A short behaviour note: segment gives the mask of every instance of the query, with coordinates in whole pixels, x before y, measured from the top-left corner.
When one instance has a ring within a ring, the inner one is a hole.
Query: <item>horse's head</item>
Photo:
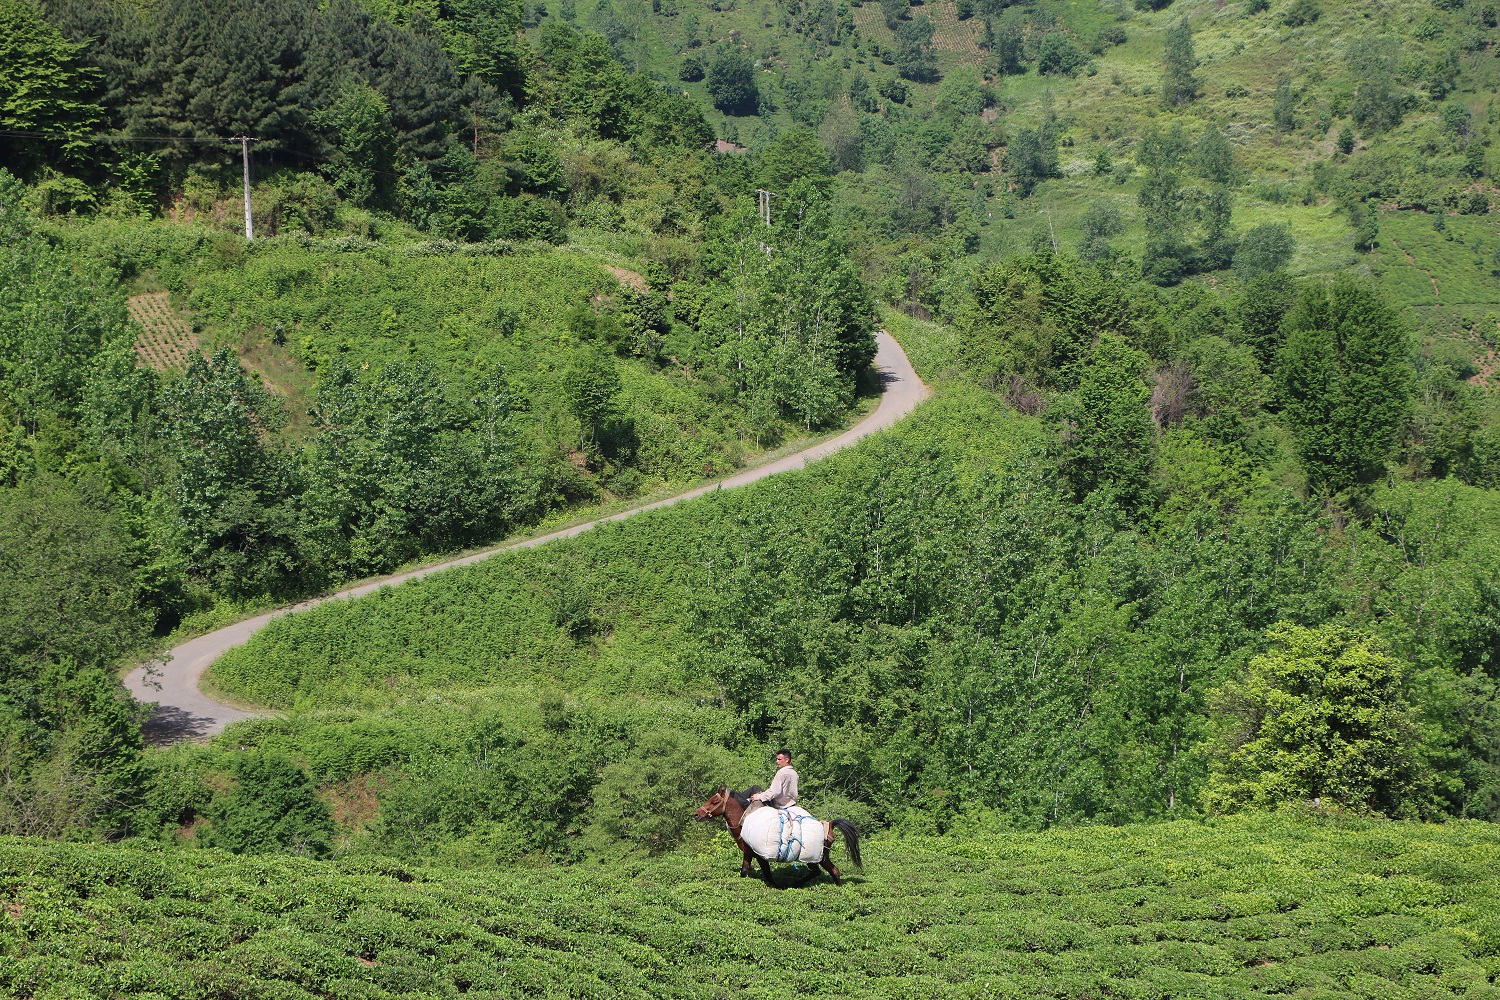
[[[703,821],[724,815],[731,796],[727,786],[714,793],[706,800],[704,804],[694,811],[694,818]]]

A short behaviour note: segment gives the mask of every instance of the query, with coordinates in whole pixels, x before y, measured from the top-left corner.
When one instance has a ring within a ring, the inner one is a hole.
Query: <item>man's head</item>
[[[779,768],[789,766],[791,762],[791,755],[789,750],[783,748],[777,751],[775,759],[776,766]]]

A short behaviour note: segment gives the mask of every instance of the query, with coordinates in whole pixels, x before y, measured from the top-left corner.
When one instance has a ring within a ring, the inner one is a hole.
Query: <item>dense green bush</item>
[[[333,826],[327,807],[318,799],[306,774],[290,760],[273,754],[245,754],[237,758],[231,768],[232,789],[214,799],[207,813],[208,824],[197,836],[202,844],[239,853],[287,852],[312,857],[324,856],[329,852]]]

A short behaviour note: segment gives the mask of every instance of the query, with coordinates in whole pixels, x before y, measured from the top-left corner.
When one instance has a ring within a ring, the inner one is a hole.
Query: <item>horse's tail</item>
[[[855,865],[862,870],[862,862],[859,844],[859,836],[856,828],[850,820],[843,818],[837,818],[832,821],[834,827],[836,827],[847,844],[850,857]]]

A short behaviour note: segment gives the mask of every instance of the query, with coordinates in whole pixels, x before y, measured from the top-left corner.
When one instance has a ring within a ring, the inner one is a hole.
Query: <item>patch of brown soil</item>
[[[637,272],[621,267],[606,264],[606,269],[623,285],[627,285],[642,294],[650,293],[650,287],[644,276]]]
[[[362,830],[375,820],[379,811],[379,795],[390,783],[383,775],[357,774],[341,782],[329,786],[320,791],[320,796],[328,806],[333,820],[341,828],[347,830]]]
[[[4,905],[3,909],[6,914],[13,919],[19,921],[26,909],[22,903],[14,901],[7,901]]]
[[[201,816],[197,816],[189,823],[178,827],[174,834],[179,842],[189,842],[195,840],[198,831],[206,822],[206,818]]]

